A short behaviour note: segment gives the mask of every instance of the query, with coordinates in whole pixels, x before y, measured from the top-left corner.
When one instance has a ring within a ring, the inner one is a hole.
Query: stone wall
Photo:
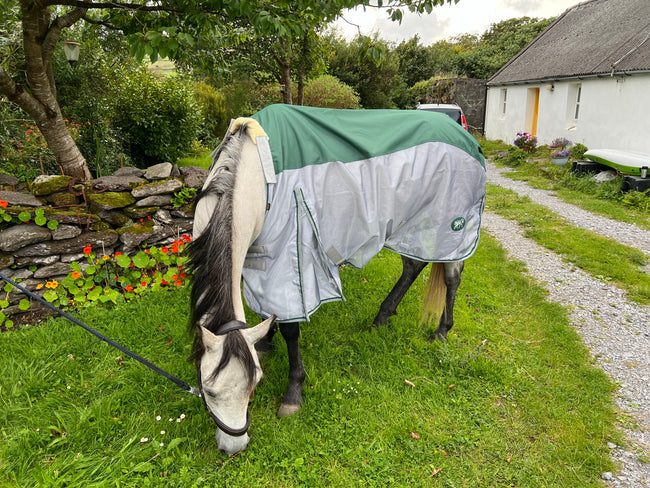
[[[482,133],[484,129],[485,106],[486,90],[486,80],[457,77],[458,78],[437,79],[433,79],[428,82],[426,87],[423,91],[416,95],[416,103],[450,103],[459,105],[465,114],[468,126],[471,131],[478,131]]]
[[[0,272],[32,291],[36,291],[38,286],[50,280],[60,280],[70,273],[70,262],[85,261],[84,248],[89,245],[100,255],[111,255],[118,251],[124,254],[133,254],[145,246],[164,246],[179,238],[182,234],[191,232],[193,220],[193,198],[186,198],[182,206],[172,204],[173,195],[202,187],[208,171],[198,167],[179,167],[163,162],[144,171],[136,168],[124,167],[111,176],[102,177],[83,184],[77,183],[69,176],[40,176],[27,188],[9,175],[0,175],[0,214],[14,217],[30,215],[29,223],[16,223],[0,220]],[[38,213],[47,220],[59,223],[55,229],[34,223]],[[9,302],[14,305],[25,295],[15,290],[8,295]],[[3,311],[9,316],[18,312],[16,305]]]

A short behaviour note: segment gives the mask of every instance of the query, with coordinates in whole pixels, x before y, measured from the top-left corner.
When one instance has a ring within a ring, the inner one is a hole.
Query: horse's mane
[[[205,347],[202,338],[201,326],[217,335],[221,326],[235,318],[235,314],[232,293],[232,253],[233,199],[235,184],[244,138],[239,130],[237,135],[228,134],[210,172],[211,181],[198,195],[196,202],[207,196],[214,196],[217,200],[208,224],[199,236],[193,239],[186,249],[189,260],[188,266],[193,275],[193,283],[190,300],[191,304],[190,331],[194,337],[191,359],[199,366]],[[254,380],[255,364],[245,340],[239,329],[227,333],[221,361],[211,376],[216,376],[232,357],[239,358],[247,370],[250,383]]]

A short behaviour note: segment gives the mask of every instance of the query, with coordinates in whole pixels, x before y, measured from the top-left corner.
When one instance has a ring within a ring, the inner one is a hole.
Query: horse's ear
[[[256,343],[264,337],[265,337],[277,316],[273,315],[256,326],[248,329],[245,329],[241,331],[248,344],[252,345]]]
[[[205,348],[209,350],[213,350],[217,348],[221,344],[225,341],[223,336],[218,336],[214,334],[207,329],[201,326],[202,341]]]

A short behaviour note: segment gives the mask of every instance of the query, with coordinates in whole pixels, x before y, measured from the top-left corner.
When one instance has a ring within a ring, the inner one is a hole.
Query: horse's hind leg
[[[438,339],[444,341],[447,339],[447,333],[453,326],[454,321],[453,316],[453,311],[456,293],[461,281],[461,276],[464,266],[464,261],[450,262],[444,264],[444,279],[446,287],[446,292],[445,305],[438,328],[430,337],[431,341]]]
[[[272,342],[272,340],[277,330],[277,325],[273,324],[269,330],[266,336],[259,341],[255,344],[255,348],[258,353],[258,356],[264,353],[273,351],[275,347]]]
[[[289,361],[289,384],[278,413],[279,418],[291,415],[297,412],[300,408],[302,397],[302,388],[306,375],[302,361],[300,352],[299,339],[300,334],[299,323],[281,323],[279,326],[281,333],[286,342],[287,346]]]
[[[373,322],[376,325],[383,325],[387,324],[389,317],[396,314],[397,307],[410,287],[421,272],[426,267],[427,263],[402,256],[403,270],[402,274],[390,293],[382,303],[379,311]]]

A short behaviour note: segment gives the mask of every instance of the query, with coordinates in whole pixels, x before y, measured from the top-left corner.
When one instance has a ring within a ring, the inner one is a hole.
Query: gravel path
[[[650,308],[627,301],[625,292],[610,284],[601,282],[564,261],[557,255],[524,237],[517,223],[485,211],[483,221],[483,229],[499,241],[512,257],[526,263],[530,276],[545,284],[550,294],[549,298],[569,308],[570,320],[601,367],[619,386],[616,398],[618,406],[636,420],[638,428],[626,431],[629,445],[622,447],[609,444],[614,459],[620,464],[621,470],[617,473],[603,473],[602,477],[613,487],[650,488],[650,464],[638,461],[639,457],[650,459]],[[514,181],[499,173],[506,172],[487,162],[488,182],[516,191],[549,208],[574,224],[650,254],[650,233],[635,226],[594,215],[560,200],[547,191],[529,188],[524,182]]]

